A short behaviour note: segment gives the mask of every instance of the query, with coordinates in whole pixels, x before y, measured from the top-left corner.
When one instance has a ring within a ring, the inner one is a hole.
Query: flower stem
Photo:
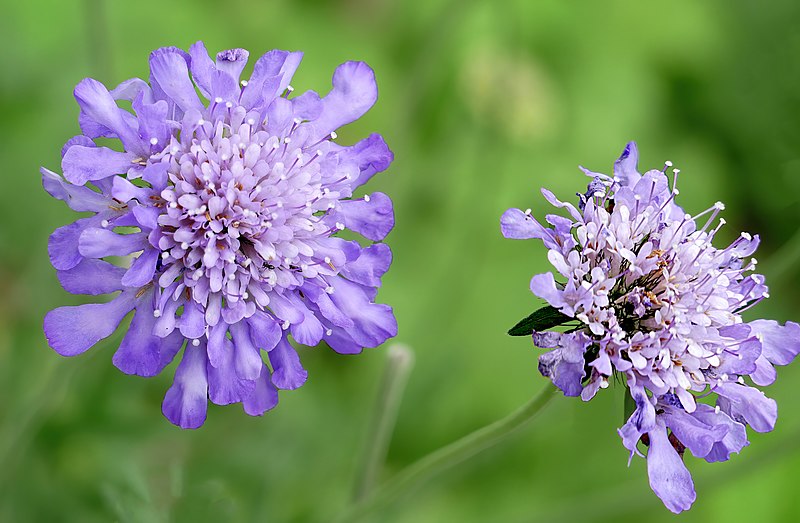
[[[548,403],[555,396],[556,388],[549,385],[527,403],[504,418],[475,431],[452,443],[433,452],[399,472],[366,498],[350,507],[336,520],[342,523],[355,521],[386,506],[414,487],[421,485],[447,469],[470,458],[498,443],[533,419]]]
[[[407,346],[400,344],[393,344],[387,350],[387,362],[373,416],[368,431],[368,435],[355,485],[353,496],[353,501],[357,503],[366,498],[377,484],[385,459],[396,421],[401,400],[414,360],[413,353]]]

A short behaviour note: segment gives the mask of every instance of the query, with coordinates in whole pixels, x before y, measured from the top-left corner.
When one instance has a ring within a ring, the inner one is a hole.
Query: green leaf
[[[546,306],[534,312],[520,321],[507,332],[512,336],[526,336],[530,335],[535,331],[542,331],[562,324],[573,319],[565,315],[555,308],[551,306]]]

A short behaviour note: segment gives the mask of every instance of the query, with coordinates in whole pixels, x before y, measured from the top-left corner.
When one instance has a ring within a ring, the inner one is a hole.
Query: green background
[[[311,378],[300,390],[282,393],[280,406],[262,418],[249,418],[238,406],[212,407],[203,429],[183,432],[164,420],[159,407],[175,366],[150,380],[121,374],[110,363],[119,332],[83,356],[67,360],[50,351],[40,330],[46,310],[82,300],[61,290],[46,255],[49,232],[76,216],[40,188],[39,165],[59,170],[61,144],[79,131],[72,87],[86,75],[112,86],[132,76],[147,77],[147,53],[162,45],[186,47],[201,38],[211,51],[245,46],[253,58],[272,48],[303,50],[306,58],[292,83],[299,90],[327,91],[334,67],[347,59],[364,60],[376,70],[380,92],[376,108],[342,132],[340,143],[352,143],[371,132],[382,132],[397,158],[367,189],[387,192],[396,204],[396,227],[388,239],[396,258],[378,298],[396,308],[401,340],[413,348],[416,358],[387,460],[388,475],[432,450],[515,409],[546,384],[536,369],[537,352],[528,339],[505,336],[506,329],[540,304],[528,291],[529,276],[549,269],[540,243],[503,240],[497,220],[507,207],[531,207],[539,217],[549,211],[537,189],[544,185],[566,200],[587,182],[576,165],[607,172],[627,140],[638,140],[643,168],[661,167],[666,159],[682,169],[680,202],[689,212],[701,212],[719,199],[727,204],[723,242],[744,230],[762,235],[761,264],[773,296],[749,315],[799,320],[797,222],[800,217],[800,4],[792,0],[768,2],[675,0],[668,2],[601,1],[351,0],[333,5],[320,1],[52,1],[4,2],[0,30],[5,44],[0,56],[0,387],[0,521],[194,521],[326,521],[343,508],[350,495],[358,457],[385,361],[385,348],[345,358],[322,347],[301,351]],[[622,424],[622,389],[605,389],[590,403],[558,397],[538,420],[499,446],[453,469],[391,506],[373,521],[402,522],[674,521],[648,487],[644,459],[626,467],[627,455],[615,430]],[[752,445],[726,463],[709,464],[687,456],[699,499],[682,521],[797,521],[800,514],[800,400],[800,363],[780,370],[778,382],[767,392],[780,403],[779,423],[773,434],[750,434]]]

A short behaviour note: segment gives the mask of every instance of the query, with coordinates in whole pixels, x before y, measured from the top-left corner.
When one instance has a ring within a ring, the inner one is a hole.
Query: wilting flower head
[[[589,400],[615,375],[623,376],[632,400],[629,420],[618,432],[632,455],[646,446],[650,486],[669,509],[677,513],[690,507],[695,498],[692,479],[682,460],[685,449],[709,462],[724,461],[747,445],[746,425],[759,432],[771,431],[777,419],[777,404],[748,382],[765,387],[777,378],[773,365],[788,365],[800,351],[800,325],[788,321],[784,327],[769,319],[744,322],[740,314],[768,296],[763,276],[753,273],[757,261],[751,257],[759,242],[758,237],[743,233],[726,248],[713,247],[712,240],[725,222],[716,218],[724,206],[720,203],[692,217],[675,204],[678,169],[671,187],[665,169],[638,174],[636,145],[630,142],[615,164],[613,177],[582,169],[593,178],[585,194],[579,194],[578,206],[559,201],[549,190],[541,190],[549,203],[568,212],[569,216],[547,215],[548,228],[531,216],[530,210],[508,209],[501,219],[501,230],[508,239],[541,239],[549,250],[548,258],[559,274],[547,273],[533,276],[530,290],[549,304],[516,325],[511,334],[532,334],[535,345],[552,350],[539,357],[539,370],[567,395]],[[563,331],[545,330],[560,325]],[[707,399],[716,398],[715,407]]]
[[[380,242],[394,225],[392,202],[382,192],[356,198],[353,191],[390,164],[394,156],[377,133],[351,146],[336,145],[336,129],[361,117],[377,100],[374,72],[363,62],[347,62],[335,70],[332,90],[323,98],[311,90],[295,97],[289,84],[303,53],[272,50],[257,60],[249,80],[239,80],[249,54],[243,49],[224,50],[212,61],[201,41],[186,51],[164,47],[150,54],[150,83],[135,77],[110,91],[93,79],[82,80],[73,92],[80,107],[81,134],[69,140],[62,150],[63,178],[42,168],[44,189],[76,211],[94,213],[56,230],[49,240],[50,259],[64,288],[69,292],[95,295],[117,293],[109,302],[57,308],[46,315],[43,326],[49,343],[60,355],[76,356],[113,333],[130,310],[135,313],[112,362],[124,372],[144,376],[156,375],[186,346],[162,406],[166,418],[184,428],[198,428],[206,418],[207,398],[218,405],[241,402],[248,415],[260,415],[277,404],[277,390],[301,387],[307,375],[288,337],[305,346],[325,341],[337,352],[348,354],[377,346],[396,334],[397,324],[390,307],[373,303],[382,277],[391,263],[391,250],[384,244],[361,245],[335,236],[346,228]],[[98,144],[96,138],[119,138],[121,152]],[[130,102],[133,113],[119,107],[118,101]],[[262,359],[261,350],[268,352],[268,365]],[[119,257],[130,257],[129,263],[118,263]]]

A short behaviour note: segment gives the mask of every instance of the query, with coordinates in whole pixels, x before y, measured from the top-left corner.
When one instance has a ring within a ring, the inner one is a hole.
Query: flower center
[[[194,300],[205,305],[211,295],[219,292],[228,304],[253,299],[263,307],[269,303],[268,293],[276,288],[290,289],[301,285],[304,278],[317,278],[337,274],[334,267],[315,257],[317,239],[330,236],[339,230],[331,227],[322,220],[341,196],[334,183],[325,183],[319,168],[328,145],[327,139],[311,144],[306,123],[296,119],[283,126],[271,126],[256,113],[248,114],[244,108],[212,104],[208,111],[216,118],[212,121],[201,119],[188,128],[185,122],[182,130],[156,159],[168,164],[168,184],[160,196],[168,203],[158,218],[158,245],[161,250],[161,286],[167,288],[176,281],[190,289]]]

